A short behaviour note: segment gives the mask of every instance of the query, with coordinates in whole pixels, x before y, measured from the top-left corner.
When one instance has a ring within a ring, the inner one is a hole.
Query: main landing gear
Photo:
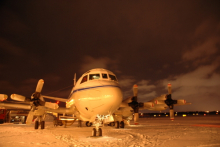
[[[116,121],[115,124],[115,128],[118,128],[116,129],[120,128],[124,128],[125,124],[124,125],[124,121],[118,122],[120,121]]]
[[[117,121],[109,123],[109,126],[113,126],[111,127],[115,126],[116,129],[123,128],[125,127],[125,125],[124,121]]]
[[[91,127],[92,125],[92,123],[88,121],[87,120],[86,125],[87,127]]]
[[[42,116],[37,116],[37,118],[35,122],[35,127],[33,128],[38,129],[40,125],[41,130],[42,129],[45,129],[45,115]]]

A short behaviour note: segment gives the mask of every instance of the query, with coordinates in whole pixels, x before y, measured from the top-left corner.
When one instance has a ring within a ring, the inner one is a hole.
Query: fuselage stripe
[[[78,91],[81,91],[91,89],[105,87],[118,87],[120,90],[120,86],[114,85],[104,85],[100,86],[97,86],[84,88],[74,90],[70,95],[69,98],[73,95],[72,94]]]

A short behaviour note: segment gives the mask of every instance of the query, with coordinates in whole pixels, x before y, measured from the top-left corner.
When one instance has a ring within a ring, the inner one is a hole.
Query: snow
[[[114,127],[106,126],[102,127],[103,133],[103,137],[91,137],[92,131],[92,127],[86,127],[85,124],[82,128],[77,127],[77,121],[72,126],[68,126],[65,128],[62,126],[54,127],[51,118],[47,119],[46,126],[44,130],[38,129],[40,130],[34,130],[34,124],[29,125],[21,124],[16,124],[6,123],[0,125],[0,147],[9,147],[13,146],[20,147],[50,147],[48,146],[57,147],[72,147],[76,146],[83,147],[93,147],[98,146],[102,147],[104,146],[137,147],[139,146],[150,147],[156,146],[169,147],[220,147],[220,115],[214,116],[198,116],[176,117],[174,121],[170,121],[168,117],[144,118],[140,118],[140,125],[133,125],[127,126],[123,129],[115,129]]]

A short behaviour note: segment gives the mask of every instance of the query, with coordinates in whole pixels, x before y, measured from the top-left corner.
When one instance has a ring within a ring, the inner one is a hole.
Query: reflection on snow
[[[65,128],[61,126],[57,127],[54,127],[52,121],[52,117],[48,116],[46,123],[46,129],[42,130],[34,130],[34,124],[29,125],[4,123],[0,125],[0,136],[1,140],[0,145],[2,147],[9,147],[13,146],[20,147],[29,147],[36,146],[47,147],[51,146],[56,147],[70,147],[79,146],[83,147],[90,146],[103,146],[107,147],[116,146],[128,146],[132,147],[141,146],[147,147],[158,146],[179,146],[177,147],[186,146],[220,146],[220,128],[214,127],[210,127],[220,123],[220,115],[214,116],[195,116],[189,117],[176,117],[172,123],[167,117],[147,118],[140,118],[139,123],[142,125],[131,125],[133,124],[132,120],[130,126],[127,126],[123,129],[115,129],[114,127],[106,126],[102,127],[103,133],[103,137],[91,137],[92,133],[92,127],[85,127],[85,124],[83,124],[84,127],[79,128],[75,122],[72,126]],[[205,124],[205,127],[198,126],[194,124]]]

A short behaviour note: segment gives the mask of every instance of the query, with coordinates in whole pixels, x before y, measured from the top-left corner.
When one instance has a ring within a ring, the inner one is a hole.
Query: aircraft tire
[[[92,136],[96,136],[96,129],[94,127],[92,131]]]
[[[115,128],[119,128],[119,121],[116,121],[115,124]]]
[[[102,136],[102,129],[100,127],[98,130],[98,136]]]
[[[91,127],[92,125],[93,124],[88,121],[86,123],[86,125],[87,127]]]
[[[111,122],[110,125],[111,126],[115,126],[115,122]]]
[[[38,129],[39,125],[39,121],[35,121],[35,129]]]
[[[120,124],[120,128],[124,128],[125,125],[123,120],[122,122],[121,120]]]
[[[44,129],[45,127],[45,121],[41,121],[40,124],[41,122],[41,129]]]

